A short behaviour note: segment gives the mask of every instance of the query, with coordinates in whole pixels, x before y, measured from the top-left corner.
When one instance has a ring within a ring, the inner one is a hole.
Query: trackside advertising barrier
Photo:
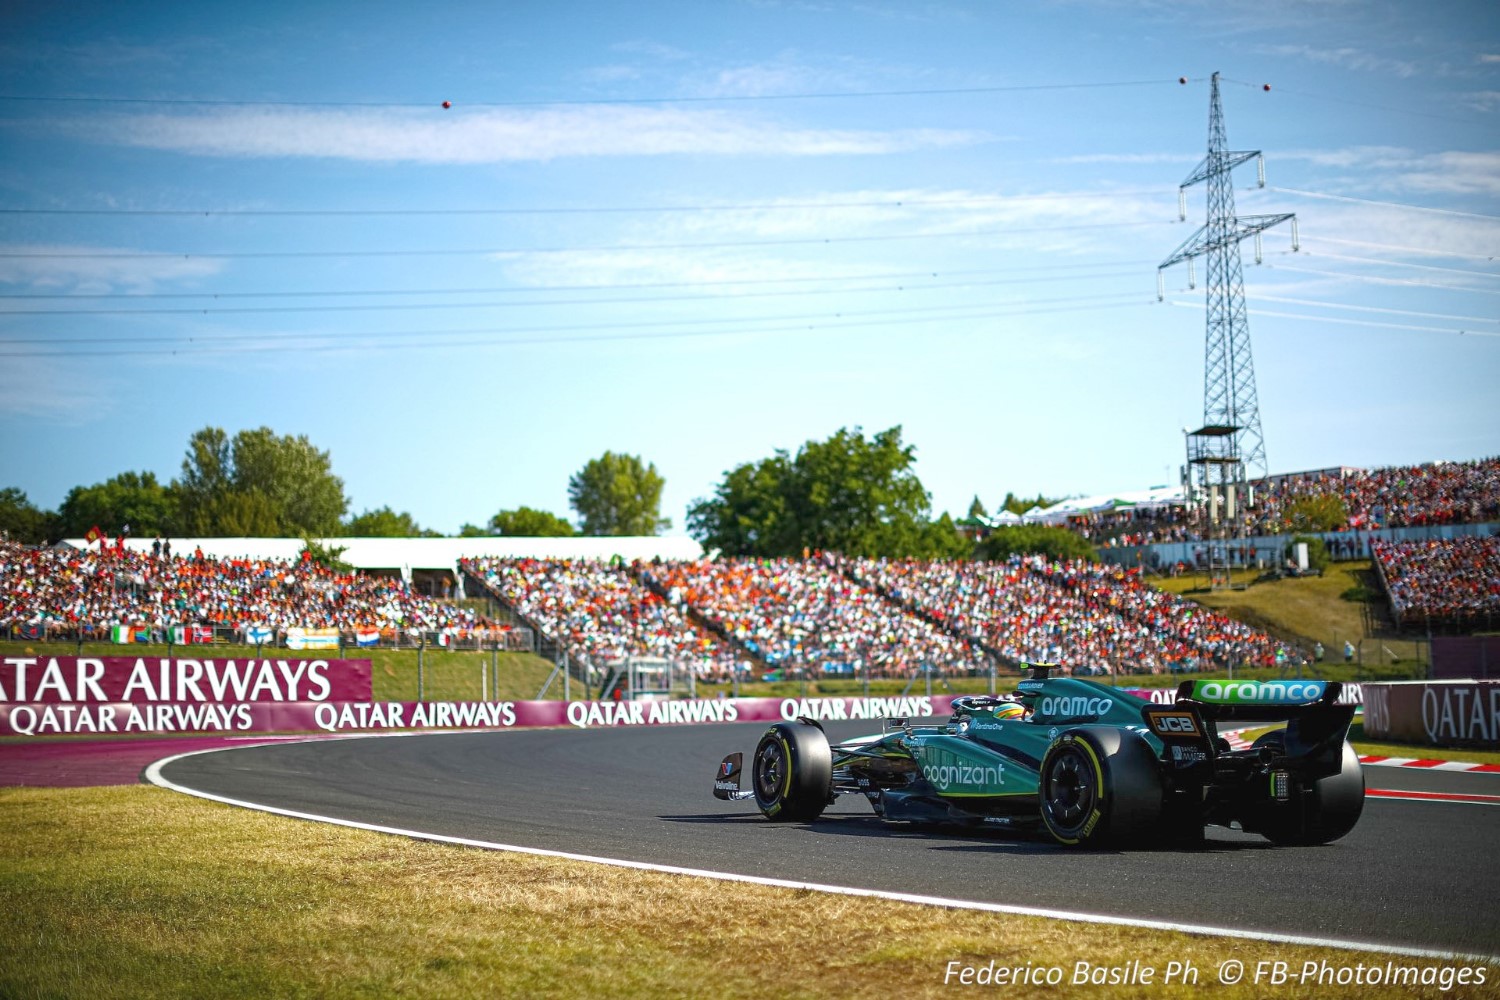
[[[369,660],[31,656],[0,658],[0,736],[97,735],[145,733],[326,733],[440,729],[558,727],[591,728],[744,722],[771,722],[806,717],[822,721],[947,717],[954,695],[873,697],[753,698],[641,701],[582,701],[374,702]],[[1130,694],[1160,703],[1174,700],[1174,689],[1127,690]],[[1342,700],[1359,702],[1358,686],[1349,685]]]
[[[1368,738],[1437,746],[1474,746],[1488,748],[1500,747],[1500,680],[1465,680],[1461,681],[1421,681],[1372,683],[1365,686],[1366,698],[1364,732]]]
[[[572,702],[542,701],[437,702],[373,702],[369,660],[222,659],[32,656],[0,659],[0,735],[359,732],[423,729],[461,729],[563,726],[586,728],[790,720],[800,716],[824,720],[947,716],[951,711],[952,696],[813,698],[750,698],[679,701]]]

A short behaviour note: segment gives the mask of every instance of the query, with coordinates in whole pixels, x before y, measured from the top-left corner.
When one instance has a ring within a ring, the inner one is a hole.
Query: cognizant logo
[[[979,766],[967,764],[943,764],[923,767],[923,774],[932,785],[940,791],[944,791],[954,787],[984,787],[1000,785],[1003,779],[1003,769],[1000,765]]]

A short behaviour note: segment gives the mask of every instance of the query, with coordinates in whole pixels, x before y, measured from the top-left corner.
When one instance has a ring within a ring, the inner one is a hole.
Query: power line
[[[1169,79],[976,87],[807,92],[781,94],[537,100],[457,102],[461,109],[564,106],[782,102],[796,100],[944,96],[1117,88],[1168,85],[1177,82]],[[16,94],[0,94],[0,100],[21,103],[131,105],[184,107],[247,107],[437,109],[443,107],[443,99],[420,102],[310,101],[192,98],[161,98],[84,95],[52,96]]]
[[[1347,255],[1333,253],[1308,251],[1304,248],[1304,255],[1334,260],[1372,264],[1385,267],[1405,268],[1485,278],[1500,278],[1500,272],[1446,267]]]
[[[1278,88],[1280,93],[1333,103],[1365,108],[1469,125],[1479,124],[1479,119],[1475,118],[1465,119],[1452,116],[1414,110],[1397,106],[1355,100],[1331,96],[1325,93],[1317,93],[1292,89]],[[1221,78],[1228,82],[1255,89],[1260,89],[1269,86],[1264,84],[1256,84],[1243,81]]]
[[[1482,317],[1436,313],[1424,311],[1398,309],[1390,307],[1368,306],[1330,301],[1271,295],[1258,292],[1255,300],[1351,311],[1408,316],[1422,318],[1452,320],[1469,324],[1491,324],[1500,326],[1500,318],[1492,317]]]
[[[1496,255],[1477,254],[1431,248],[1413,247],[1357,240],[1343,239],[1326,236],[1318,236],[1314,238],[1315,243],[1325,242],[1343,245],[1356,246],[1433,256],[1448,256],[1466,259],[1495,262]]]
[[[833,289],[763,291],[724,296],[700,295],[621,297],[617,298],[425,303],[393,303],[224,307],[109,309],[0,309],[0,316],[74,316],[225,315],[470,309],[491,308],[529,308],[541,306],[584,306],[678,302],[705,302],[724,303],[749,299],[880,292],[911,293],[962,288],[975,288],[1076,280],[1076,275],[1057,275],[1048,277],[1022,277],[975,281],[948,282],[916,286],[873,286]],[[1100,274],[1095,277],[1126,277],[1134,272],[1122,271]]]
[[[1463,285],[1446,284],[1439,282],[1377,276],[1346,272],[1336,272],[1283,264],[1268,264],[1267,267],[1276,270],[1310,274],[1341,279],[1400,286],[1430,288],[1448,291],[1472,294],[1500,295],[1500,290],[1486,289]]]
[[[1497,216],[1402,203],[1382,201],[1279,187],[1269,187],[1270,191],[1304,197],[1414,211],[1418,211],[1488,221],[1500,221],[1500,216]]]
[[[432,256],[465,256],[626,252],[644,250],[690,250],[780,246],[797,246],[933,239],[971,238],[1045,232],[1174,225],[1168,222],[1141,222],[1097,223],[957,232],[892,234],[850,237],[813,237],[775,240],[648,244],[628,244],[564,247],[378,250],[195,252],[96,251],[86,252],[34,252],[0,251],[0,259],[157,260],[329,258],[415,257]]]
[[[660,330],[675,323],[605,324],[511,330],[484,329],[423,331],[395,331],[360,333],[346,342],[331,344],[313,343],[342,335],[295,333],[232,335],[210,338],[174,337],[43,339],[0,340],[0,345],[42,343],[72,345],[94,344],[181,343],[182,348],[156,348],[135,350],[41,351],[2,351],[0,357],[60,357],[83,358],[141,355],[175,355],[185,353],[239,353],[290,350],[300,353],[351,350],[489,346],[725,337],[879,326],[908,325],[923,318],[849,319],[857,314],[835,314],[778,326],[715,330]],[[1084,305],[1078,296],[1049,301],[1062,304],[1046,309],[1029,308],[981,311],[943,317],[950,322],[1119,308],[1120,301]],[[491,337],[503,333],[538,335],[503,340],[487,345],[466,340],[437,340],[441,337]],[[599,334],[576,334],[572,331],[631,328],[650,328],[654,330],[619,335]],[[261,344],[226,351],[221,347],[243,342]],[[377,343],[400,338],[419,338],[407,343]],[[776,322],[779,316],[755,321],[735,320],[731,322]],[[1124,295],[1098,297],[1126,301]],[[1135,296],[1129,296],[1142,305],[1146,302]],[[295,342],[288,348],[285,341]]]
[[[1473,335],[1487,337],[1500,337],[1500,331],[1495,332],[1479,331],[1446,327],[1436,327],[1389,323],[1371,320],[1301,314],[1251,308],[1246,310],[1252,315],[1352,326],[1461,335]],[[1172,300],[1169,304],[1183,308],[1198,308],[1196,303]]]
[[[44,216],[57,217],[92,216],[202,218],[239,217],[405,217],[565,215],[797,211],[811,209],[896,208],[1021,203],[1107,197],[1159,196],[1158,191],[1111,191],[1097,192],[1059,192],[1030,195],[989,195],[968,197],[766,202],[761,203],[645,206],[429,208],[381,209],[129,209],[105,208],[0,208],[0,216]]]
[[[687,281],[505,287],[342,290],[163,292],[37,293],[0,294],[0,299],[31,300],[182,299],[200,298],[227,299],[297,297],[356,297],[467,294],[533,294],[569,291],[604,292],[623,290],[705,287],[728,287],[827,282],[945,278],[994,274],[993,268],[897,272],[769,278],[730,278]],[[1006,273],[1045,270],[1138,267],[1144,262],[1127,260],[1008,268]]]
[[[837,318],[882,316],[937,317],[973,309],[995,306],[966,305],[922,306],[852,312],[843,310],[829,314],[785,314],[755,317],[696,318],[673,320],[648,320],[629,322],[613,320],[589,323],[520,328],[511,332],[539,332],[674,327],[791,321],[800,322]],[[36,337],[0,338],[0,344],[85,344],[189,342],[199,338],[183,335],[141,335],[124,337],[76,337],[70,338]],[[1020,301],[1012,306],[1046,305],[1079,301],[1132,301],[1136,296],[1126,293],[1106,293],[1092,296]],[[330,334],[299,331],[287,333],[249,333],[225,334],[213,339],[232,340],[249,340],[268,338],[293,340],[308,336],[330,336]],[[426,331],[362,332],[349,334],[353,336],[423,336],[434,333],[470,333],[487,331],[492,328],[471,328],[466,330]]]

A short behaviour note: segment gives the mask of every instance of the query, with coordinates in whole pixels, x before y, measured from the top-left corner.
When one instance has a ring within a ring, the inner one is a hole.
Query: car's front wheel
[[[812,725],[782,722],[770,727],[759,741],[752,761],[751,781],[756,803],[768,819],[784,822],[810,822],[820,815],[829,802],[832,784],[832,755],[828,741],[822,730]]]

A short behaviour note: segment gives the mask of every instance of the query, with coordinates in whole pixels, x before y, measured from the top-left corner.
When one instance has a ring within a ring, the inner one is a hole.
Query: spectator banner
[[[285,644],[289,649],[300,650],[323,649],[338,649],[340,644],[340,634],[337,628],[312,628],[292,627],[287,629]]]
[[[146,626],[117,625],[112,627],[110,631],[111,641],[118,644],[128,644],[133,642],[146,643],[151,642],[150,628]]]
[[[253,624],[246,624],[241,627],[241,631],[246,643],[252,645],[261,645],[270,644],[274,639],[274,632],[269,626]]]
[[[0,735],[39,736],[69,734],[160,733],[342,733],[436,729],[498,729],[544,727],[597,728],[740,722],[774,722],[806,717],[822,721],[871,720],[872,731],[883,718],[948,716],[953,696],[790,698],[564,702],[550,701],[439,702],[303,701],[292,703],[269,700],[244,702],[104,703],[53,702],[18,704],[0,702]],[[329,665],[361,661],[311,661]]]
[[[1425,681],[1370,683],[1364,685],[1365,706],[1364,731],[1366,737],[1432,746],[1457,745],[1500,747],[1500,680],[1472,681]]]
[[[0,711],[11,705],[70,705],[172,703],[185,706],[283,702],[368,701],[372,698],[371,666],[369,660],[164,658],[142,657],[11,656],[0,659]]]

